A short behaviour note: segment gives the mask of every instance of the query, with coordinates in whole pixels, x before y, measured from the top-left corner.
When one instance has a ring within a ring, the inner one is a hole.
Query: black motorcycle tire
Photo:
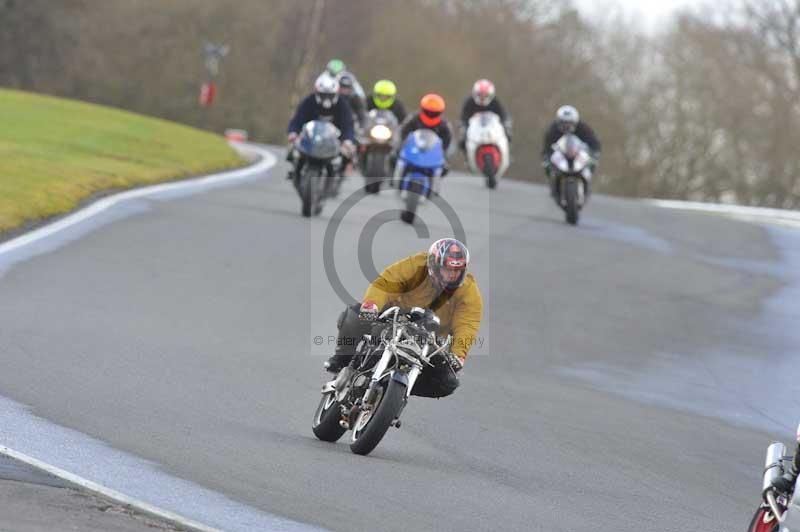
[[[484,157],[484,162],[483,171],[486,178],[486,184],[489,189],[495,189],[497,185],[496,175],[497,173],[497,169],[494,164],[494,160],[491,154],[485,152]]]
[[[415,214],[419,204],[421,196],[423,192],[421,184],[415,181],[410,184],[406,196],[406,201],[405,210],[401,212],[401,220],[409,224],[413,224],[415,219]]]
[[[565,207],[566,221],[571,225],[577,225],[579,217],[578,194],[578,184],[576,178],[568,178],[564,184],[565,186]]]
[[[312,425],[312,429],[316,437],[322,441],[333,442],[338,441],[347,429],[340,424],[341,416],[340,406],[339,402],[334,400],[325,407],[326,403],[331,399],[334,392],[330,392],[322,396]]]
[[[351,442],[350,449],[354,454],[363,455],[369,454],[379,443],[398,414],[401,410],[406,399],[406,386],[390,378],[378,405],[375,407],[375,411],[358,438]],[[357,435],[354,429],[353,438]]]
[[[305,169],[300,177],[298,189],[302,203],[301,210],[303,217],[310,217],[318,214],[321,210],[320,199],[320,187],[321,169],[315,166],[310,166]]]
[[[380,190],[380,182],[381,178],[386,177],[387,158],[385,154],[373,152],[365,154],[366,160],[366,165],[365,174],[366,182],[365,189],[368,194],[377,194]]]

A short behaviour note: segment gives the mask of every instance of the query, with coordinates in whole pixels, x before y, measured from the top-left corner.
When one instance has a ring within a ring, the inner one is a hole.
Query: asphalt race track
[[[790,439],[800,415],[798,380],[791,360],[797,346],[796,271],[799,238],[794,231],[599,196],[593,198],[578,227],[569,227],[542,187],[504,181],[492,192],[475,176],[450,175],[441,194],[458,216],[457,222],[431,203],[422,207],[420,233],[395,218],[399,202],[391,190],[363,199],[357,191],[362,179],[353,177],[318,219],[301,219],[298,199],[280,163],[263,179],[170,200],[139,198],[78,233],[62,236],[33,256],[0,265],[0,392],[5,426],[0,442],[65,467],[93,463],[93,472],[131,493],[222,529],[256,529],[256,515],[276,516],[271,528],[353,530],[729,531],[745,529],[759,496],[763,452],[772,438]],[[353,298],[362,295],[371,266],[359,257],[359,243],[372,254],[377,269],[454,232],[450,224],[463,224],[485,305],[484,324],[456,394],[442,401],[415,398],[403,414],[403,428],[391,430],[370,457],[352,456],[345,441],[333,445],[315,440],[310,428],[337,314],[344,305],[322,263],[329,263]],[[353,207],[340,217],[332,254],[323,253],[325,236],[336,208],[352,194]],[[39,428],[51,425],[71,433],[72,446],[36,435]],[[220,495],[199,507],[191,496],[193,487]],[[120,471],[114,452],[122,452],[136,464]],[[164,477],[182,481],[168,488],[158,487]],[[73,464],[58,463],[71,450]],[[83,437],[98,444],[83,447]]]

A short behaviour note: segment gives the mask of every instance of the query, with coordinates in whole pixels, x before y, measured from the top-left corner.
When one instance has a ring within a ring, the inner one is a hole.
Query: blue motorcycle
[[[405,223],[413,224],[418,206],[430,197],[431,193],[438,189],[438,181],[441,177],[445,168],[446,162],[442,140],[432,130],[420,129],[409,135],[401,148],[395,168],[394,177],[395,182],[399,184],[400,197],[405,203],[405,210],[401,212],[401,218]]]

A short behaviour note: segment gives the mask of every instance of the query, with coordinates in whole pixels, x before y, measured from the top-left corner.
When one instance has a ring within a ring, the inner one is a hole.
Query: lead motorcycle
[[[330,122],[315,120],[305,124],[293,147],[293,163],[295,167],[293,183],[301,200],[301,212],[304,217],[309,217],[319,215],[323,208],[326,199],[336,194],[340,179],[342,160],[340,153],[339,129]]]
[[[388,110],[374,109],[369,111],[363,130],[359,137],[359,161],[362,173],[366,180],[365,189],[367,193],[376,194],[380,191],[381,180],[391,175],[390,164],[391,155],[396,148],[399,124],[394,114]]]
[[[552,145],[552,153],[550,157],[550,163],[552,170],[551,179],[557,180],[553,189],[554,201],[564,210],[567,223],[574,225],[578,224],[579,215],[589,198],[593,170],[595,162],[588,147],[579,137],[571,133],[562,136],[557,142]]]
[[[762,480],[762,502],[751,521],[748,532],[800,532],[800,490],[793,489],[791,493],[782,493],[775,489],[774,484],[791,466],[792,461],[800,462],[799,457],[788,455],[786,447],[783,443],[774,442],[767,449],[764,472]],[[797,452],[800,452],[800,425],[797,434]]]
[[[488,189],[495,189],[498,182],[508,169],[510,160],[508,139],[503,125],[499,116],[495,113],[486,111],[474,114],[469,120],[466,133],[466,151],[468,163],[472,171],[484,175]]]
[[[406,312],[396,306],[387,309],[379,316],[372,328],[372,333],[363,337],[349,365],[341,370],[337,377],[323,385],[321,399],[313,418],[312,429],[318,439],[330,442],[337,442],[347,430],[351,430],[350,449],[354,454],[367,455],[376,447],[391,426],[401,427],[400,416],[408,401],[417,378],[434,357],[442,356],[452,365],[457,364],[447,350],[452,340],[451,335],[442,340],[437,337],[440,321],[433,311],[415,307]]]

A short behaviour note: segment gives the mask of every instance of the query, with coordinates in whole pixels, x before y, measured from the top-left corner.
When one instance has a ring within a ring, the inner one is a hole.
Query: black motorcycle
[[[368,113],[364,127],[359,136],[359,162],[361,171],[366,180],[365,189],[368,193],[377,194],[380,189],[381,179],[391,175],[390,164],[391,155],[397,146],[398,122],[393,112],[387,110],[373,109]]]
[[[458,363],[446,350],[453,339],[449,336],[441,341],[437,336],[441,320],[431,311],[416,307],[405,313],[398,307],[391,307],[382,313],[373,327],[372,333],[363,337],[349,366],[342,369],[335,379],[324,384],[321,399],[314,416],[312,427],[314,433],[320,440],[335,442],[348,430],[352,431],[350,449],[354,454],[366,455],[376,447],[391,426],[401,427],[400,417],[417,379],[434,357],[442,356],[452,367]]]
[[[323,208],[326,199],[335,195],[339,183],[342,161],[340,154],[339,130],[330,122],[315,120],[305,124],[300,135],[294,145],[294,185],[301,200],[301,211],[303,216],[307,217],[319,215]]]

